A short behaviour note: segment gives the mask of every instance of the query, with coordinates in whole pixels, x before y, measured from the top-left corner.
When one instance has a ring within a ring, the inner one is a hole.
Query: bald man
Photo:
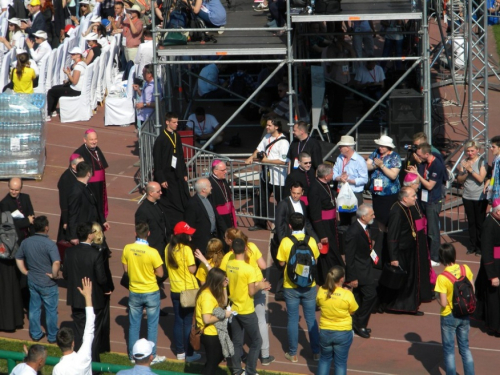
[[[146,198],[138,208],[135,214],[135,224],[142,222],[148,224],[150,233],[147,239],[150,247],[155,248],[159,253],[165,265],[165,248],[172,231],[168,226],[166,216],[161,206],[158,202],[162,194],[162,190],[160,184],[156,182],[148,182],[146,189]]]
[[[10,179],[8,186],[9,188],[9,193],[0,202],[0,211],[10,211],[13,215],[15,225],[18,238],[18,244],[21,244],[22,241],[29,236],[34,233],[33,225],[34,219],[34,212],[30,197],[28,194],[21,193],[23,185],[22,180],[18,177]]]
[[[210,202],[208,198],[212,191],[212,187],[210,181],[206,178],[199,178],[195,184],[195,190],[196,194],[188,201],[184,215],[185,221],[197,231],[192,235],[192,247],[193,251],[199,249],[204,255],[206,252],[206,248],[208,241],[212,238],[216,238],[223,239],[225,224]]]
[[[64,240],[69,241],[70,239],[66,231],[68,224],[69,215],[68,214],[68,201],[69,195],[77,181],[76,170],[77,165],[84,160],[82,156],[78,154],[72,154],[69,159],[69,166],[62,174],[57,185],[59,192],[59,203],[61,212],[57,240],[58,241]]]
[[[87,129],[84,134],[83,145],[73,152],[82,156],[85,162],[92,166],[92,174],[88,184],[89,187],[97,201],[100,212],[104,212],[104,217],[107,218],[108,214],[108,205],[106,184],[105,169],[108,168],[108,164],[101,150],[98,146],[98,138],[95,129]]]

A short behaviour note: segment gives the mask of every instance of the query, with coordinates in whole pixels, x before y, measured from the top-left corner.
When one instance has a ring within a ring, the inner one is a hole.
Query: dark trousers
[[[374,284],[370,284],[366,285],[358,285],[358,287],[353,290],[354,295],[359,306],[353,317],[353,324],[358,328],[366,328],[373,308],[377,300],[376,288]]]
[[[201,334],[201,342],[204,346],[207,359],[202,372],[203,375],[211,375],[215,374],[220,364],[224,358],[219,338],[217,335],[209,335]]]
[[[345,88],[334,83],[326,83],[326,91],[328,98],[328,103],[329,111],[328,118],[329,122],[338,123],[343,123],[343,112],[344,108],[345,98],[348,94],[348,92]]]
[[[488,202],[487,200],[482,200],[476,201],[463,198],[463,202],[468,223],[468,227],[471,247],[470,250],[476,252],[481,250],[481,235],[482,225],[485,219]]]
[[[274,197],[275,204],[279,203],[283,194],[283,186],[275,185],[266,182],[261,179],[261,189],[259,194],[260,198],[260,203],[254,202],[254,211],[256,216],[262,216],[267,217],[269,212],[268,208],[271,203],[268,201],[272,193]],[[260,219],[254,219],[254,225],[257,225],[266,228],[266,220]],[[269,215],[270,218],[274,218],[274,213],[271,215]]]
[[[286,21],[285,17],[286,9],[286,2],[283,0],[276,0],[278,1],[273,1],[268,3],[269,7],[269,10],[271,14],[276,21],[278,27],[282,27],[285,23]]]
[[[256,375],[256,366],[262,344],[262,339],[259,331],[257,315],[254,312],[250,314],[240,315],[233,316],[231,325],[232,339],[234,347],[234,354],[231,358],[232,368],[232,373],[238,375],[242,373],[241,362],[242,349],[245,333],[247,334],[250,339],[249,350],[247,358],[245,373],[247,375]]]
[[[85,326],[86,320],[86,314],[85,309],[72,308],[72,317],[74,325],[74,351],[78,351],[82,345]],[[92,345],[92,362],[100,362],[100,357],[99,352],[100,340],[97,338],[100,338],[103,327],[104,309],[94,309],[95,316],[94,331],[94,339]]]
[[[48,115],[49,115],[56,110],[59,99],[64,96],[71,96],[69,97],[79,96],[82,92],[71,89],[69,86],[57,85],[48,90],[47,97],[47,105]]]

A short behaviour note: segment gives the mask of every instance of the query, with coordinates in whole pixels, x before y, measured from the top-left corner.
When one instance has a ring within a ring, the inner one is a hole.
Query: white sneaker
[[[167,359],[166,358],[165,356],[159,356],[157,354],[151,363],[151,365],[157,364],[158,363],[163,362]]]
[[[51,116],[47,116],[45,119],[46,122],[50,122],[52,119],[52,117]]]
[[[129,361],[133,364],[135,364],[135,360],[133,359],[132,359]]]
[[[58,115],[57,111],[53,111],[51,115],[52,117],[56,117]]]
[[[177,354],[177,360],[185,360],[186,356],[185,353],[180,353],[182,354]]]
[[[432,267],[436,267],[440,266],[440,263],[438,262],[434,262],[436,261],[431,260],[431,265]]]

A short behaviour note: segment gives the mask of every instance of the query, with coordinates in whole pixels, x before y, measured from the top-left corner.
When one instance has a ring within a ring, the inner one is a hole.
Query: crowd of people
[[[455,316],[452,300],[454,283],[448,277],[473,279],[469,267],[457,264],[454,246],[440,243],[438,222],[432,220],[433,206],[442,204],[445,166],[422,132],[414,135],[412,156],[403,163],[390,137],[382,136],[374,142],[375,151],[366,160],[354,151],[355,139],[344,135],[339,142],[340,155],[334,165],[322,163],[316,139],[309,137],[307,124],[299,122],[294,125],[295,140],[290,144],[273,117],[267,119],[266,134],[246,163],[264,162],[260,193],[266,207],[276,203],[275,216],[270,209],[249,230],[274,229],[270,249],[274,265],[267,264],[260,249],[238,227],[232,192],[226,179],[228,164],[218,158],[211,163],[211,176],[198,178],[190,195],[182,146],[177,132],[178,116],[168,112],[166,125],[154,146],[155,177],[146,187],[146,197],[135,213],[136,242],[126,245],[121,258],[124,273],[120,284],[128,288],[128,356],[136,366],[149,366],[167,359],[156,352],[163,285],[168,276],[174,315],[173,346],[176,359],[192,363],[202,358],[189,339],[193,323],[198,327],[207,358],[202,373],[211,375],[224,359],[235,374],[256,374],[258,363],[269,366],[277,355],[270,346],[266,312],[266,294],[272,287],[262,271],[274,266],[281,276],[274,287],[275,299],[286,302],[288,347],[283,357],[293,363],[298,362],[299,305],[303,308],[313,360],[319,362],[317,374],[328,374],[333,361],[336,374],[345,373],[353,332],[365,340],[371,337],[370,317],[373,312],[422,316],[421,303],[436,300],[441,306],[441,326],[446,370],[451,374],[454,370],[453,340],[456,334],[467,375],[473,374],[473,360],[468,347],[469,316]],[[61,213],[56,244],[48,237],[50,225],[46,216],[35,216],[29,195],[22,193],[22,181],[16,177],[9,181],[9,192],[0,203],[1,212],[12,212],[19,248],[13,260],[0,260],[2,284],[11,286],[0,293],[3,316],[0,329],[12,331],[22,326],[24,310],[29,314],[29,335],[36,343],[46,336],[49,343],[57,343],[63,356],[53,373],[63,374],[67,366],[78,367],[82,374],[90,374],[90,362],[100,362],[100,354],[110,350],[110,295],[115,290],[109,266],[110,251],[103,230],[109,230],[105,155],[99,147],[96,130],[86,130],[82,145],[70,155],[68,168],[58,182]],[[484,318],[490,334],[499,336],[499,265],[496,250],[500,243],[496,229],[500,215],[500,199],[498,186],[500,137],[493,137],[491,149],[495,156],[492,172],[478,156],[478,145],[467,143],[467,157],[461,164],[457,178],[465,186],[464,194],[476,201],[491,199],[491,213],[486,217],[485,208],[467,210],[467,216],[473,215],[470,253],[481,255],[481,266],[475,282],[478,305],[475,316]],[[73,328],[58,328],[58,279],[61,275],[67,282],[67,303],[72,312]],[[349,212],[340,212],[340,193],[347,185],[358,204]],[[21,368],[43,366],[45,352],[36,345]],[[397,288],[383,277],[388,267],[404,270],[407,276]],[[140,325],[145,309],[147,318],[147,339],[140,339]],[[361,194],[364,186],[369,186],[374,205],[365,203]],[[437,276],[433,269],[442,262],[446,273]],[[243,331],[248,335],[248,353],[243,352]],[[45,309],[46,331],[41,330],[41,311]],[[384,268],[377,284],[376,269]],[[317,305],[320,311],[319,325],[316,316]],[[429,235],[437,229],[438,238]],[[402,169],[407,173],[399,182]],[[343,240],[339,233],[344,226]]]

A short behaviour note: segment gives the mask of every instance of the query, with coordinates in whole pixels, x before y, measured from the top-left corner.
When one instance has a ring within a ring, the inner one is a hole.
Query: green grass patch
[[[203,365],[198,363],[188,364],[183,361],[171,360],[169,359],[168,361],[151,366],[154,369],[171,371],[192,374],[201,374]],[[23,352],[23,345],[27,345],[28,347],[33,344],[33,342],[0,338],[0,349],[3,350],[17,352]],[[105,363],[128,366],[132,366],[127,355],[116,353],[105,353],[101,355],[101,362]],[[49,356],[56,357],[61,357],[61,352],[56,345],[44,344],[47,348]],[[0,375],[8,375],[7,360],[0,360]],[[259,370],[259,375],[294,375],[289,373],[269,371]],[[231,374],[227,367],[221,367],[215,375],[229,375]],[[42,371],[42,375],[51,375],[54,367],[46,365]]]
[[[497,53],[500,57],[500,23],[499,25],[495,25],[491,28],[493,29],[494,36],[496,43]]]

